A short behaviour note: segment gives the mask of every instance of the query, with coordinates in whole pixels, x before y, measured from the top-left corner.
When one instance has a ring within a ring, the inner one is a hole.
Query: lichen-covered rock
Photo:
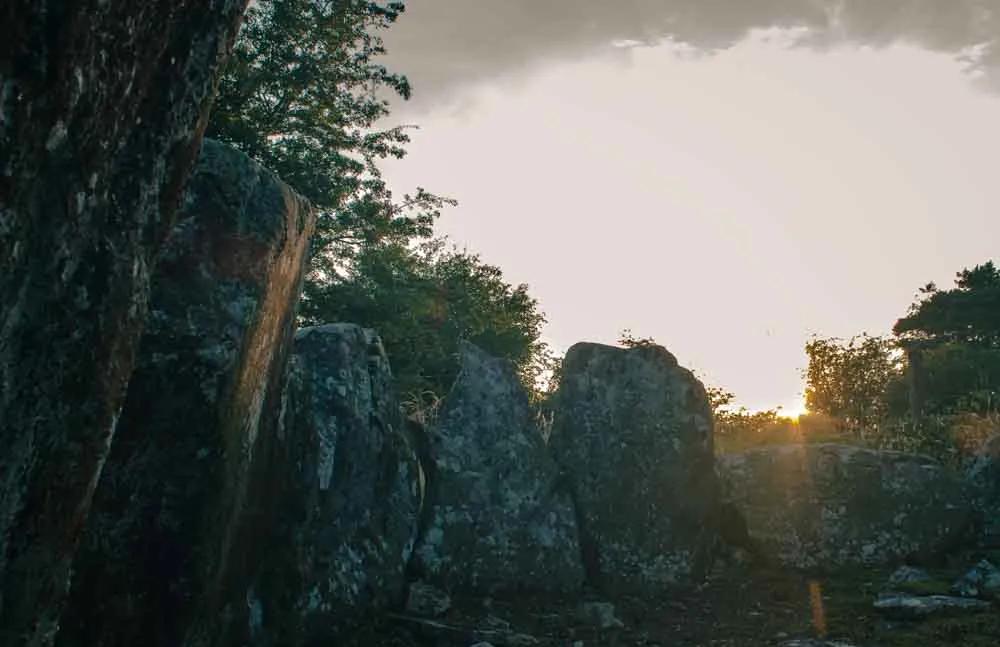
[[[829,567],[852,564],[876,565],[889,563],[910,556],[926,558],[953,547],[969,528],[974,518],[961,481],[931,459],[916,455],[829,444],[775,446],[720,457],[719,465],[729,498],[745,516],[751,536],[778,561],[792,567]]]
[[[428,579],[450,588],[482,590],[527,588],[542,591],[572,591],[582,586],[583,576],[574,512],[568,494],[557,487],[558,472],[537,428],[526,393],[510,365],[465,342],[460,349],[460,373],[441,406],[437,419],[429,425],[429,504],[414,558],[416,566]]]
[[[991,599],[1000,595],[1000,570],[989,561],[984,559],[979,561],[975,566],[958,579],[952,587],[952,591],[957,595],[964,597],[979,597],[987,599]]]
[[[449,610],[452,606],[452,600],[445,592],[438,588],[420,581],[409,583],[405,608],[407,613],[418,616],[431,617],[439,616]]]
[[[272,645],[330,644],[377,608],[403,603],[406,564],[412,552],[422,498],[416,454],[409,441],[399,403],[395,395],[388,361],[377,334],[352,324],[330,324],[302,329],[297,333],[271,476],[273,487],[281,491],[276,513],[276,523],[262,572],[254,589],[261,598],[263,611],[262,632]]]
[[[921,619],[936,614],[948,611],[955,612],[989,612],[992,608],[992,604],[986,601],[970,598],[941,595],[919,595],[900,593],[885,593],[878,596],[874,603],[874,608],[889,617],[901,619]]]
[[[615,628],[622,628],[626,625],[616,616],[615,608],[612,603],[599,601],[584,601],[579,606],[577,610],[577,617],[580,621],[597,627],[603,630]]]
[[[980,541],[988,548],[1000,548],[1000,433],[987,440],[968,463],[965,474],[969,489],[981,522]]]
[[[185,193],[179,221],[164,246],[152,283],[150,316],[113,445],[95,496],[90,521],[76,561],[70,605],[57,641],[62,645],[196,645],[214,642],[232,608],[246,608],[240,588],[238,603],[233,603],[233,588],[246,579],[250,546],[242,543],[252,463],[274,433],[273,419],[294,334],[295,314],[315,218],[312,208],[273,175],[233,148],[207,140]]]
[[[60,606],[67,589],[70,564],[115,427],[146,310],[150,261],[170,225],[185,177],[198,150],[217,71],[234,38],[246,0],[153,0],[141,2],[44,2],[12,0],[3,4],[0,44],[0,448],[0,645],[48,644],[57,627]]]
[[[661,346],[648,346],[626,349],[590,343],[579,343],[570,348],[563,362],[550,443],[557,460],[569,478],[575,497],[588,576],[607,588],[654,592],[704,572],[708,565],[703,549],[714,545],[720,496],[713,463],[712,414],[703,385]]]
[[[887,583],[889,587],[902,585],[926,583],[932,580],[931,576],[924,570],[914,567],[905,565],[896,569],[889,577]]]

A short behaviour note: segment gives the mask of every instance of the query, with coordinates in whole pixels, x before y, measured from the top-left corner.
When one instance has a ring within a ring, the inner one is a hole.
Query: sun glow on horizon
[[[797,422],[801,417],[808,414],[809,412],[806,408],[804,403],[799,403],[786,407],[781,407],[778,411],[778,418],[785,419],[789,419]]]

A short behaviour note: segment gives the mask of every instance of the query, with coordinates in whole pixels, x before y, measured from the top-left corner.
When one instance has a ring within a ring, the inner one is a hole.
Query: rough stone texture
[[[382,344],[375,332],[350,324],[330,324],[302,329],[297,333],[271,475],[273,487],[280,490],[275,530],[253,593],[259,596],[262,612],[258,644],[289,646],[336,644],[337,637],[353,628],[372,609],[403,602],[406,563],[412,553],[422,496],[416,455],[407,437],[404,418],[393,390],[392,377]]]
[[[452,606],[451,598],[443,591],[433,586],[420,581],[409,583],[405,608],[407,613],[418,616],[431,617],[439,616],[448,611]]]
[[[582,585],[583,575],[575,517],[568,493],[557,488],[558,468],[547,451],[533,417],[526,393],[509,363],[493,358],[467,342],[460,347],[460,373],[441,406],[437,419],[429,427],[429,506],[414,559],[417,570],[430,580],[448,588],[484,591],[522,588],[539,591],[574,591]]]
[[[57,642],[62,645],[196,645],[217,641],[233,586],[245,578],[247,547],[236,542],[247,508],[245,504],[251,465],[259,448],[275,431],[267,422],[280,401],[279,392],[293,338],[295,314],[316,215],[308,204],[272,175],[237,150],[207,139],[185,194],[179,222],[165,244],[152,280],[150,313],[135,371],[130,382],[114,442],[95,496],[90,521],[77,557],[70,604]]]
[[[875,609],[890,617],[901,619],[918,619],[946,611],[979,612],[989,612],[992,608],[992,604],[987,601],[969,598],[940,595],[930,595],[924,596],[901,593],[887,593],[879,595],[874,603]]]
[[[889,587],[896,585],[919,583],[929,582],[932,578],[927,572],[922,569],[910,566],[901,566],[894,571],[888,579],[887,583]]]
[[[989,561],[984,559],[979,561],[974,567],[967,572],[953,585],[952,590],[955,594],[964,597],[979,597],[987,599],[992,599],[1000,595],[1000,570]]]
[[[663,347],[649,346],[626,349],[581,342],[567,351],[555,407],[551,447],[574,490],[587,573],[597,586],[651,593],[692,576],[698,577],[709,567],[707,549],[716,543],[719,495],[713,460],[712,414],[703,385]]]
[[[0,447],[0,644],[47,644],[56,630],[60,606],[67,590],[69,567],[115,427],[146,309],[150,258],[169,229],[185,176],[198,150],[218,66],[232,44],[246,0],[151,0],[147,2],[104,2],[5,0],[0,11]]]
[[[981,528],[980,541],[988,548],[1000,548],[1000,435],[996,435],[985,442],[976,454],[968,463],[965,475],[975,506],[981,520]]]
[[[926,559],[954,546],[970,526],[974,517],[960,480],[929,458],[902,453],[828,444],[771,447],[720,457],[719,464],[728,495],[746,518],[751,536],[778,561],[791,567],[829,567],[852,564],[886,564],[910,556]]]

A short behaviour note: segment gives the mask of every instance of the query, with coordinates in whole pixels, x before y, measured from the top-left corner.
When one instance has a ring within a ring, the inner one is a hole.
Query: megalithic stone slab
[[[170,228],[183,183],[198,150],[220,64],[231,47],[247,0],[152,0],[141,2],[108,2],[4,0],[0,23],[0,448],[0,645],[49,645],[56,630],[78,538],[87,518],[91,496],[111,444],[146,310],[150,261]]]
[[[76,561],[70,605],[57,641],[59,645],[100,646],[163,646],[216,644],[237,604],[246,607],[241,586],[251,576],[252,536],[245,528],[254,505],[247,497],[260,447],[270,443],[295,328],[295,315],[316,215],[306,202],[270,173],[233,148],[207,139],[185,194],[180,220],[165,245],[152,282],[150,314],[136,368],[129,386],[116,437],[94,499],[90,521]]]

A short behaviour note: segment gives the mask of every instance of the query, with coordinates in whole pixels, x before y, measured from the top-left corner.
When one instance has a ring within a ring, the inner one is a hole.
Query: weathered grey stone
[[[890,617],[902,619],[918,619],[946,611],[977,612],[989,611],[992,607],[991,603],[982,600],[960,597],[937,595],[924,596],[899,593],[880,594],[874,603],[874,608]]]
[[[145,314],[151,259],[170,227],[185,177],[198,150],[217,70],[232,43],[246,0],[154,0],[131,3],[4,1],[0,31],[0,448],[0,645],[48,644],[55,633],[73,556],[115,428]]]
[[[981,560],[955,583],[952,589],[956,594],[965,597],[974,597],[991,598],[1000,594],[1000,570],[987,560]]]
[[[895,570],[888,579],[888,586],[926,582],[932,579],[930,575],[922,569],[910,566],[902,566]]]
[[[981,520],[980,540],[987,548],[1000,548],[1000,433],[987,440],[968,463],[965,474],[971,495]]]
[[[96,493],[90,521],[76,561],[70,605],[58,641],[61,646],[219,644],[231,613],[245,613],[244,593],[254,555],[251,504],[252,468],[263,448],[272,441],[281,385],[294,333],[296,308],[315,219],[313,209],[280,181],[237,150],[207,139],[185,194],[179,221],[165,244],[152,281],[150,314],[137,364],[128,389],[116,437]]]
[[[579,620],[603,630],[614,628],[622,628],[626,625],[616,616],[614,604],[608,602],[592,601],[586,601],[579,604],[577,616]]]
[[[908,556],[929,557],[952,547],[971,525],[974,516],[961,481],[929,458],[897,452],[877,451],[851,446],[816,444],[772,447],[719,457],[720,470],[729,496],[747,520],[749,532],[759,545],[783,564],[795,567],[836,566],[850,564],[883,565]]]
[[[509,363],[491,357],[472,345],[464,342],[460,349],[460,373],[443,402],[437,418],[428,428],[429,446],[429,504],[414,558],[416,567],[429,580],[451,588],[494,589],[526,588],[544,591],[572,591],[582,586],[583,576],[574,513],[568,496],[557,488],[557,470],[535,424],[525,391]]]
[[[418,581],[409,584],[408,589],[406,607],[407,612],[418,616],[433,617],[439,616],[449,610],[452,606],[451,598],[443,591],[431,585]]]
[[[299,330],[296,337],[271,480],[280,493],[271,544],[254,590],[263,600],[263,632],[271,645],[332,644],[376,608],[403,603],[405,566],[413,550],[421,501],[417,460],[406,435],[402,413],[392,387],[392,377],[382,345],[375,333],[352,324],[331,324]]]
[[[704,388],[691,372],[678,366],[676,359],[659,345],[625,349],[584,342],[571,347],[565,357],[555,407],[551,446],[574,491],[588,576],[599,585],[636,591],[655,591],[692,576],[700,577],[709,566],[703,549],[714,545],[720,496],[713,462],[712,415]]]

